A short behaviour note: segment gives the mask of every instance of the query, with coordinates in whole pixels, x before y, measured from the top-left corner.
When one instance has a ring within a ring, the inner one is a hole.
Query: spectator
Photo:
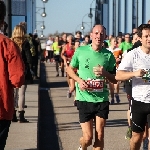
[[[13,119],[14,107],[13,88],[16,87],[21,87],[21,86],[24,82],[24,64],[22,60],[18,46],[4,35],[0,34],[0,72],[1,70],[0,79],[1,79],[0,86],[1,87],[0,92],[1,97],[0,100],[0,150],[4,150],[6,143],[6,141],[8,136],[9,128],[11,123],[12,117]],[[6,7],[4,2],[2,1],[0,1],[0,26],[2,26],[4,21],[4,18],[6,14]]]
[[[78,39],[81,43],[83,41],[82,34],[80,31],[77,31],[75,36],[75,40]]]
[[[40,40],[39,42],[38,37],[37,35],[33,35],[33,44],[35,48],[35,51],[36,55],[34,57],[34,65],[33,69],[34,75],[34,79],[39,79],[38,74],[37,76],[38,64],[38,57],[39,51],[38,53],[38,48],[40,44]],[[33,60],[32,59],[32,61],[33,61]]]
[[[90,36],[89,35],[85,35],[84,40],[81,44],[82,45],[86,45],[90,44]]]
[[[122,40],[122,36],[118,36],[117,39],[117,47],[121,46],[120,45],[123,41]]]
[[[50,34],[48,41],[46,43],[46,62],[50,62],[49,63],[51,62],[52,64],[53,60],[53,48],[52,47],[53,43],[53,39],[51,35]]]
[[[133,28],[132,31],[133,34],[137,32],[137,28]]]
[[[19,25],[17,25],[14,29],[12,34],[12,38],[11,38],[18,46],[20,50],[20,52],[22,56],[23,61],[25,65],[25,81],[23,85],[19,88],[15,89],[15,94],[17,98],[16,99],[18,98],[18,92],[19,94],[18,106],[19,108],[19,121],[20,123],[24,122],[28,122],[24,117],[25,110],[24,112],[25,104],[25,94],[27,86],[28,81],[30,81],[31,71],[30,73],[32,62],[32,57],[30,49],[30,45],[26,38],[25,37],[25,30],[23,26]],[[18,119],[14,118],[12,119],[18,121],[16,120]]]

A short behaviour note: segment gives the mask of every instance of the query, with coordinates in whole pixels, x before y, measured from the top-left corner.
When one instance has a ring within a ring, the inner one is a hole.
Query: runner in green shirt
[[[93,67],[95,67],[99,65],[104,67],[107,71],[111,71],[114,69],[115,61],[114,57],[111,52],[104,48],[99,51],[98,52],[93,50],[91,45],[86,45],[88,46],[83,46],[77,50],[74,55],[71,62],[71,66],[74,68],[79,68],[78,73],[80,78],[81,78],[86,81],[90,84],[94,84],[93,86],[91,85],[89,90],[83,90],[85,91],[80,90],[79,84],[78,83],[76,87],[77,93],[76,99],[80,101],[84,101],[96,103],[99,102],[109,101],[108,97],[109,93],[105,82],[105,77],[103,76],[96,77],[93,71]]]
[[[112,53],[104,48],[102,48],[102,44],[105,38],[106,34],[105,28],[101,25],[96,25],[93,29],[91,35],[92,40],[92,44],[91,45],[83,46],[77,49],[73,57],[70,65],[67,69],[67,73],[77,82],[76,87],[76,99],[78,99],[77,103],[77,107],[79,111],[79,118],[82,129],[83,135],[84,136],[80,138],[80,146],[78,150],[85,150],[89,146],[92,144],[93,123],[93,119],[95,118],[96,124],[96,130],[95,134],[98,134],[94,137],[96,137],[95,142],[93,146],[93,148],[97,149],[97,148],[102,150],[104,146],[104,141],[103,143],[104,135],[104,130],[105,122],[108,117],[109,109],[109,102],[108,95],[109,95],[107,87],[105,82],[107,78],[110,82],[116,82],[115,77],[114,75],[116,70],[115,65],[115,59]],[[78,68],[78,76],[75,74],[73,70],[74,68]]]
[[[119,47],[123,52],[123,53],[127,53],[127,50],[131,48],[132,48],[133,45],[130,41],[130,34],[128,33],[126,34],[125,35],[125,41],[121,43]]]

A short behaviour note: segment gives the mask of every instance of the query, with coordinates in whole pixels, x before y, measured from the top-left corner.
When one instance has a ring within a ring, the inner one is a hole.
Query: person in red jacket
[[[14,100],[13,95],[14,90],[12,90],[16,87],[21,87],[21,86],[24,82],[24,70],[25,72],[24,64],[22,60],[20,52],[18,46],[3,34],[0,34],[0,150],[4,150],[4,148],[6,144],[7,136],[8,138],[9,126],[10,126],[14,111]],[[1,0],[0,1],[0,27],[2,27],[4,22],[4,18],[6,14],[6,8],[5,3]]]

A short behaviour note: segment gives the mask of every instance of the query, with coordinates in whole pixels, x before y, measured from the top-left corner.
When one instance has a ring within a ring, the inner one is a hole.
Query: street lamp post
[[[41,15],[42,17],[46,17],[45,7],[36,7],[36,9],[39,9],[35,12],[37,13],[41,10],[43,9],[43,13]]]
[[[47,3],[49,1],[47,0],[42,0],[42,2]]]
[[[92,8],[92,5],[95,0],[93,0],[91,4],[90,5],[90,13],[88,15],[91,20],[91,31],[92,29],[92,19],[93,17],[92,10],[97,11],[99,11],[95,8]],[[100,4],[105,4],[106,2],[106,0],[100,0]]]
[[[82,22],[81,31],[82,29],[82,35],[84,35],[84,31],[85,27],[84,24],[86,24],[90,29],[90,25],[87,23],[91,23],[89,22]]]
[[[46,17],[47,15],[45,11],[45,4],[44,3],[47,3],[49,1],[47,0],[42,0],[43,4],[43,5],[43,7],[36,7],[37,10],[36,13],[39,13],[40,10],[43,9],[43,13],[41,15],[42,17]],[[44,21],[35,21],[40,24],[41,23],[42,23],[41,28],[42,29],[41,32],[41,38],[44,37],[43,31],[45,28]],[[37,26],[37,24],[35,25]],[[37,27],[35,28],[37,29]]]
[[[41,35],[40,35],[42,39],[44,37],[43,30],[41,30]]]
[[[44,37],[43,30],[36,30],[33,32],[37,34],[40,33],[40,37],[43,38]]]
[[[88,13],[84,15],[82,19],[82,26],[81,27],[82,33],[84,36],[84,32],[85,26],[84,28],[84,23],[88,23],[83,21],[85,17],[85,16],[90,15]]]
[[[44,21],[36,21],[36,27],[37,29],[37,25],[42,24],[41,27],[42,30],[46,29],[45,28]]]

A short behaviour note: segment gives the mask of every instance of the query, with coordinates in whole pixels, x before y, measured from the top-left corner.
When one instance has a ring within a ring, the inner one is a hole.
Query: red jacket
[[[15,43],[5,36],[1,34],[0,35],[0,120],[4,120],[3,119],[7,120],[11,120],[13,115],[14,109],[14,98],[13,94],[14,94],[13,88],[16,87],[20,87],[24,82],[24,63],[23,63],[19,49]]]

